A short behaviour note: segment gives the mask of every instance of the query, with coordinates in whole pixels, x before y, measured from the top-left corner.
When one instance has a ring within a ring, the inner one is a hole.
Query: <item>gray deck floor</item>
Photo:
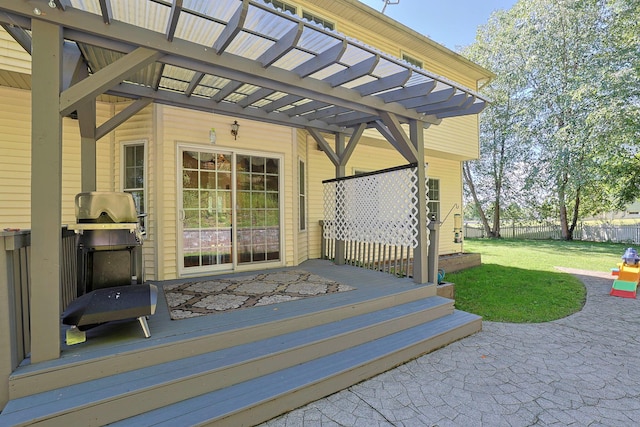
[[[297,266],[222,275],[193,278],[186,278],[160,282],[151,281],[159,286],[158,304],[156,312],[148,321],[152,337],[145,339],[138,321],[112,322],[87,331],[87,342],[70,346],[63,344],[66,326],[62,325],[61,330],[62,350],[59,359],[38,364],[38,369],[52,367],[106,356],[117,353],[135,350],[203,336],[301,315],[312,312],[414,289],[418,286],[411,279],[399,278],[389,274],[350,266],[337,266],[327,260],[309,260]],[[304,270],[356,288],[352,291],[251,308],[181,320],[171,320],[162,289],[162,285],[214,278],[226,278],[282,270],[298,270]],[[27,360],[19,369],[22,374],[35,369]]]

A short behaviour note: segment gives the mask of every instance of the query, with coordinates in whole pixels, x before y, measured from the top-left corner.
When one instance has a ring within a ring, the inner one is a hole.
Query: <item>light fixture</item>
[[[209,133],[209,137],[210,143],[215,144],[217,138],[216,133],[216,132],[215,128],[211,127]]]
[[[237,140],[237,137],[239,130],[240,125],[239,124],[235,119],[233,124],[231,124],[231,133],[234,137],[234,140]]]
[[[454,214],[454,243],[462,243],[462,219],[461,214]]]
[[[50,0],[48,3],[48,6],[51,8],[55,9],[57,6],[54,0]]]

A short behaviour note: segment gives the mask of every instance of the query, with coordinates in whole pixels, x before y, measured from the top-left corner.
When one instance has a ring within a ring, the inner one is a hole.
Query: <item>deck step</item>
[[[34,365],[22,366],[9,377],[10,400],[70,385],[173,361],[200,354],[204,354],[278,335],[377,311],[389,307],[432,297],[436,292],[430,287],[422,286],[398,292],[370,297],[355,302],[346,295],[336,294],[318,301],[304,300],[284,306],[277,313],[264,307],[257,307],[252,311],[266,313],[263,317],[243,316],[239,312],[219,317],[214,323],[202,318],[179,321],[189,325],[200,323],[207,326],[195,327],[182,333],[162,337],[154,334],[141,348],[136,341],[128,345],[103,346],[97,351],[81,353],[76,355]]]
[[[302,393],[304,399],[313,395],[313,400],[346,387],[419,355],[475,332],[481,327],[480,318],[460,312],[454,312],[451,300],[438,297],[422,299],[384,309],[207,353],[155,365],[11,400],[0,415],[1,425],[101,425],[140,415],[127,421],[135,421],[146,425],[145,417],[169,407],[198,401],[213,393],[226,396],[223,400],[229,400],[241,385],[277,378],[287,378],[289,370],[315,362],[312,369],[322,371],[323,360],[337,367],[343,366],[331,360],[335,357],[355,362],[350,368],[330,373],[321,382],[322,386],[311,385],[310,394]],[[308,403],[285,397],[286,406],[282,409],[282,403],[267,405],[265,412],[267,419],[293,408],[289,402],[296,402],[296,406]],[[270,394],[278,389],[274,383],[267,387],[259,386]],[[413,333],[415,344],[407,345]],[[232,420],[227,414],[218,418]],[[251,420],[255,420],[252,409]]]
[[[225,426],[254,425],[353,385],[414,358],[478,331],[482,320],[478,316],[455,310],[453,314],[347,349],[295,366],[238,384],[223,390],[215,391],[118,422],[114,426],[147,426],[208,425]]]

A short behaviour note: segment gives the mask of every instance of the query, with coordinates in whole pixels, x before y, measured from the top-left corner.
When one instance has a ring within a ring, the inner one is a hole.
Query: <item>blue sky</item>
[[[386,7],[385,15],[415,30],[452,50],[457,51],[456,47],[469,45],[474,41],[477,27],[485,23],[493,11],[501,9],[506,10],[511,8],[518,0],[400,0],[398,4],[391,4]],[[384,5],[384,0],[359,0],[377,11],[381,11]]]

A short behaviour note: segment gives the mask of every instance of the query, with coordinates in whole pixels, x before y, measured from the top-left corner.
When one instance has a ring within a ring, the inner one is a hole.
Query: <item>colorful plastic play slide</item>
[[[618,268],[612,270],[612,274],[619,276],[614,281],[609,295],[627,298],[636,298],[638,284],[640,281],[640,257],[638,257],[637,251],[632,248],[628,248],[622,258],[623,262],[618,264]]]

